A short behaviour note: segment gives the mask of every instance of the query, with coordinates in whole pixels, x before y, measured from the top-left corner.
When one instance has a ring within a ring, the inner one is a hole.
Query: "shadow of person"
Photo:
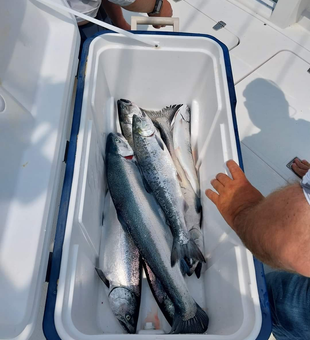
[[[249,121],[241,124],[248,124],[243,126],[243,137],[241,142],[283,177],[287,180],[290,176],[290,171],[286,168],[286,164],[295,157],[297,156],[303,159],[310,159],[310,123],[303,119],[297,119],[300,113],[299,109],[292,106],[288,101],[286,96],[278,86],[273,82],[269,80],[258,78],[248,84],[243,93],[245,100],[244,104],[248,113]],[[296,102],[296,98],[290,102]]]

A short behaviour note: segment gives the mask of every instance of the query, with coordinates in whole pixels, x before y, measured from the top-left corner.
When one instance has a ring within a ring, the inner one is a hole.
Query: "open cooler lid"
[[[0,208],[0,339],[28,339],[33,331],[48,260],[51,231],[58,211],[57,196],[60,185],[61,173],[65,169],[64,159],[67,137],[69,133],[70,117],[69,112],[77,66],[80,37],[74,18],[70,15],[62,14],[32,0],[1,0],[0,21],[0,150],[1,158],[0,175],[1,179]],[[66,0],[53,0],[57,2],[66,5]]]

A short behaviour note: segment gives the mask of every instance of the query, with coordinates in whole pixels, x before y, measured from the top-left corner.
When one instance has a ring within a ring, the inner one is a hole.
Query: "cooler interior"
[[[223,50],[217,42],[203,37],[149,36],[161,42],[161,48],[149,48],[113,34],[105,34],[93,40],[88,56],[82,112],[75,167],[65,238],[55,314],[57,331],[62,339],[124,339],[128,337],[146,339],[187,338],[196,339],[255,339],[261,328],[261,314],[252,255],[246,250],[237,236],[227,225],[214,206],[204,195],[205,189],[210,187],[210,180],[219,172],[225,172],[225,162],[231,158],[238,161],[236,144]],[[202,196],[203,216],[204,253],[208,262],[203,268],[201,278],[186,277],[186,282],[193,297],[208,314],[210,319],[209,328],[206,335],[168,335],[170,327],[153,298],[144,274],[140,312],[137,330],[138,335],[125,335],[109,307],[106,288],[93,269],[102,262],[101,240],[104,234],[104,225],[114,221],[103,214],[107,188],[104,162],[106,137],[111,132],[120,132],[116,102],[119,98],[126,98],[147,109],[160,109],[167,105],[185,103],[191,107],[192,119],[192,146],[196,155]],[[157,329],[149,331],[144,330],[146,322],[152,322]]]

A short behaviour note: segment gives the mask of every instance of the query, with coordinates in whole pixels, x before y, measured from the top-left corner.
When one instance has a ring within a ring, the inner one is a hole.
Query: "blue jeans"
[[[97,33],[98,32],[106,30],[106,29],[100,26],[96,25],[92,23],[88,23],[81,26],[79,26],[79,30],[81,38],[80,55],[83,44],[87,38],[91,37]],[[107,23],[112,24],[111,20],[110,19],[107,15],[102,8],[99,8],[98,15],[97,13],[96,19],[103,21]]]
[[[277,340],[305,340],[310,339],[310,278],[305,277],[295,274],[284,272],[272,272],[266,275],[266,279],[273,325],[273,334]]]

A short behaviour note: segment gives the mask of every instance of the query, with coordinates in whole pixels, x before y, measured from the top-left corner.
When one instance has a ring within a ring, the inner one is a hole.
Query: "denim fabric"
[[[87,23],[87,24],[80,26],[79,27],[80,37],[81,35],[80,55],[83,44],[87,38],[91,37],[97,33],[97,32],[107,30],[104,28],[99,26],[92,23]],[[100,8],[97,15],[96,19],[103,21],[109,24],[113,24],[112,23],[110,19],[102,8]]]
[[[273,334],[277,340],[310,340],[310,278],[295,274],[284,272],[272,272],[266,275],[266,279],[273,325]]]

